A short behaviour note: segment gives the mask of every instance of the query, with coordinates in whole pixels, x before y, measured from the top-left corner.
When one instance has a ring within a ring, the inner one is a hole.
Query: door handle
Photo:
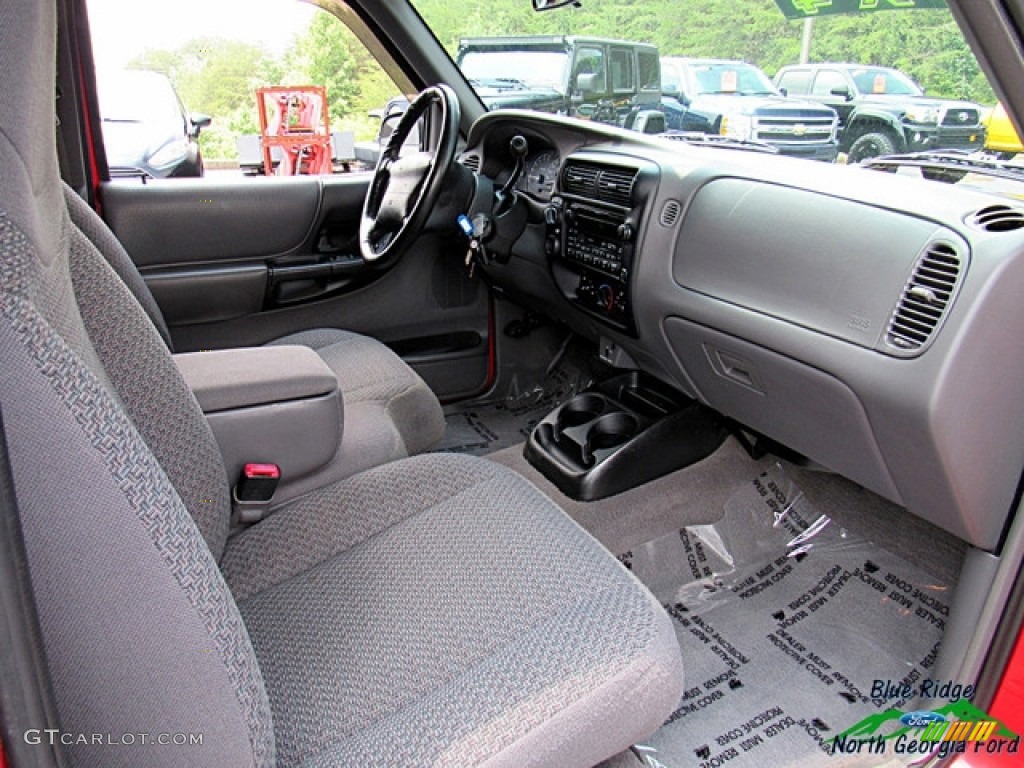
[[[267,299],[270,306],[280,306],[318,299],[347,287],[352,281],[365,274],[367,267],[365,260],[355,254],[339,254],[327,259],[303,262],[272,263],[268,265]]]

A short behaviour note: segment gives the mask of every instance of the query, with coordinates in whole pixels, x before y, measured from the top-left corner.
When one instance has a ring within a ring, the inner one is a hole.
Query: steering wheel
[[[447,172],[455,156],[460,118],[460,106],[455,92],[447,85],[440,84],[424,89],[412,102],[390,137],[378,163],[364,203],[359,230],[361,255],[368,262],[391,260],[398,257],[421,231],[439,195]],[[399,156],[403,145],[418,120],[433,105],[439,105],[440,128],[435,145],[430,150]]]

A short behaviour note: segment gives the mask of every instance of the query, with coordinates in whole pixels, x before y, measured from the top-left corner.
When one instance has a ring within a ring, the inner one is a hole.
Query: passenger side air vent
[[[662,226],[671,228],[678,219],[681,212],[681,206],[679,202],[674,200],[668,200],[665,204],[661,212],[659,221]]]
[[[887,345],[905,355],[916,352],[927,344],[943,318],[953,296],[961,274],[961,258],[951,245],[944,243],[936,243],[930,246],[918,262],[891,320],[886,337]]]
[[[1016,230],[1024,227],[1024,211],[1005,205],[996,205],[984,207],[971,216],[968,221],[969,225],[988,232],[1006,232]]]
[[[479,172],[480,168],[481,160],[480,156],[474,153],[462,155],[459,160],[462,165],[469,169],[475,174]]]
[[[563,172],[562,183],[564,192],[627,207],[632,204],[632,189],[637,173],[636,169],[629,169],[577,162],[568,162]]]

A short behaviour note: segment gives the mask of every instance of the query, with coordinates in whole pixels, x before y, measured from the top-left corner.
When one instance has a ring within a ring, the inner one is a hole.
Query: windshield
[[[995,94],[948,8],[932,0],[905,11],[906,3],[859,3],[860,12],[839,12],[859,4],[760,0],[634,0],[582,0],[554,10],[536,13],[530,0],[496,0],[454,8],[450,0],[410,0],[476,91],[484,108],[537,110],[715,146],[757,145],[800,160],[855,164],[880,156],[926,152],[995,153],[1004,158],[1021,150],[1014,131],[992,130],[993,145],[986,144],[986,121],[996,104]],[[869,118],[882,100],[892,111],[892,119]],[[944,182],[964,175],[944,172],[929,175]],[[788,14],[811,13],[814,18],[786,18]],[[736,98],[707,98],[720,93]],[[757,97],[772,95],[770,103]]]
[[[565,71],[569,61],[568,54],[563,51],[523,50],[506,50],[498,48],[490,50],[467,50],[462,53],[458,62],[463,73],[478,90],[482,88],[521,88],[550,89],[564,93]]]
[[[874,67],[870,68],[859,68],[851,71],[851,75],[860,93],[869,94],[910,95],[915,96],[922,95],[922,91],[914,82],[900,72],[883,68]]]
[[[776,90],[768,78],[756,68],[742,64],[726,63],[698,63],[690,67],[689,86],[693,95],[736,93],[742,95],[755,95],[774,94]]]
[[[620,124],[632,110],[664,110],[667,129],[726,132],[721,120],[694,112],[684,115],[677,97],[717,93],[752,95],[777,93],[774,77],[783,67],[835,63],[828,73],[794,72],[784,84],[788,97],[813,98],[835,105],[832,90],[844,87],[865,94],[920,95],[919,82],[932,97],[977,103],[981,114],[997,100],[948,8],[831,15],[822,12],[811,22],[786,17],[775,0],[720,1],[716,0],[679,0],[675,2],[592,0],[545,12],[535,12],[528,0],[494,0],[453,10],[451,0],[412,0],[413,4],[489,108],[528,108],[591,119],[595,115]],[[490,51],[482,45],[466,48],[467,41],[495,40]],[[664,61],[690,61],[689,69],[664,65]],[[562,101],[540,97],[539,91],[560,93]],[[513,36],[515,45],[500,43]]]

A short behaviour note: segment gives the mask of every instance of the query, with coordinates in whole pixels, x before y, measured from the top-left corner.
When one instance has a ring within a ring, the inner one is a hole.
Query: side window
[[[410,88],[397,85],[387,71],[398,72],[390,60],[386,70],[341,19],[306,3],[275,3],[272,18],[266,4],[240,0],[219,0],[200,23],[155,25],[146,8],[118,0],[87,0],[105,153],[111,176],[144,178],[209,177],[342,173],[372,167],[380,152],[378,137],[385,108],[401,102]]]
[[[792,95],[802,95],[807,94],[810,82],[810,74],[808,70],[789,70],[783,74],[778,83],[778,87],[786,89],[787,94]]]
[[[849,87],[846,79],[840,72],[833,70],[822,70],[817,73],[812,90],[812,95],[826,97],[833,96],[832,91],[834,88]]]
[[[578,90],[587,90],[598,93],[606,92],[606,83],[607,79],[603,49],[597,48],[582,47],[577,49],[576,62],[574,69],[573,84]],[[592,86],[589,88],[583,88],[588,82]]]
[[[638,73],[638,79],[640,90],[649,91],[660,91],[661,87],[660,66],[657,54],[642,51],[637,53]]]
[[[631,92],[635,89],[632,50],[623,48],[612,48],[610,52],[611,73],[612,92]]]

